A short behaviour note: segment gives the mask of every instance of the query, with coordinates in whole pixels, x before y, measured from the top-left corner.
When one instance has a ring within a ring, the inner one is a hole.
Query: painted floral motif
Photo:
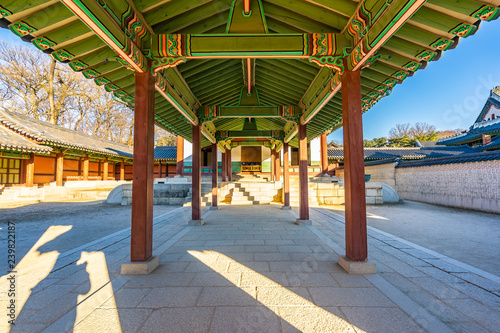
[[[0,18],[1,18],[12,15],[12,12],[11,12],[5,8],[1,6],[0,7]]]
[[[60,50],[53,52],[52,55],[56,60],[63,62],[68,60],[74,57],[74,55],[69,52],[65,50]]]
[[[39,49],[42,50],[46,50],[55,46],[57,44],[47,38],[43,37],[40,37],[35,39],[31,42]]]
[[[82,72],[82,74],[88,79],[90,79],[96,77],[100,75],[101,74],[96,71],[91,69],[89,69]]]
[[[413,61],[401,66],[404,68],[410,71],[416,71],[420,67],[420,63]]]
[[[423,51],[416,56],[416,57],[425,61],[431,61],[436,55],[436,53],[432,51],[428,50],[424,51]]]
[[[474,12],[471,16],[477,19],[480,19],[486,21],[490,21],[497,18],[500,14],[500,11],[498,7],[490,6],[486,5],[482,7],[478,10],[479,11]]]
[[[88,67],[88,65],[78,60],[76,60],[71,62],[70,61],[69,65],[73,70],[78,71],[82,70]]]
[[[31,33],[36,31],[37,30],[26,23],[22,22],[16,22],[10,25],[9,24],[9,29],[17,35],[21,37],[25,36]]]
[[[432,47],[443,51],[448,49],[453,43],[453,42],[454,41],[443,38],[441,38],[430,44],[430,47]]]
[[[456,35],[460,37],[466,37],[468,36],[476,30],[476,27],[472,25],[464,23],[463,23],[450,30],[449,33]]]
[[[96,78],[94,82],[99,86],[105,85],[111,82],[111,81],[103,77],[99,78]]]
[[[401,81],[403,81],[408,75],[409,74],[405,71],[399,71],[392,75],[392,76],[396,78]]]
[[[108,84],[105,86],[105,90],[109,92],[113,92],[114,91],[119,90],[119,87],[113,84]]]

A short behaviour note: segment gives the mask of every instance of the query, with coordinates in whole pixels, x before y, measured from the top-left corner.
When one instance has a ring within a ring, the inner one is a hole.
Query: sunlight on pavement
[[[390,220],[390,219],[377,215],[370,213],[367,212],[367,217],[370,218],[384,220]]]
[[[72,226],[50,226],[29,251],[14,268],[16,279],[15,277],[16,291],[15,300],[17,316],[20,313],[24,305],[30,296],[33,289],[43,280],[47,277],[53,268],[58,258],[60,252],[56,251],[52,251],[41,254],[39,248],[72,229]],[[0,277],[0,290],[4,291],[9,290],[10,283],[7,279],[10,274]],[[7,293],[0,295],[0,301],[3,303],[9,301]],[[7,318],[7,310],[3,305],[0,314],[3,318]],[[7,321],[2,321],[2,324]],[[8,327],[6,331],[10,329]]]
[[[296,329],[303,331],[326,332],[355,332],[353,327],[350,323],[291,291],[272,280],[237,262],[225,255],[214,251],[187,251],[193,256],[229,281],[256,300]],[[256,294],[253,288],[241,288],[241,274],[233,274],[236,272],[254,272],[253,285],[258,285]]]
[[[106,327],[111,327],[117,331],[121,331],[120,326],[119,314],[116,308],[116,303],[114,297],[112,285],[110,280],[104,252],[82,252],[81,256],[76,265],[82,265],[86,264],[86,270],[89,276],[90,285],[90,290],[85,295],[78,295],[78,304],[76,310],[75,326],[84,319],[102,304],[107,301],[109,306],[114,309],[113,313],[107,313],[106,320]],[[89,326],[97,325],[92,328],[97,330],[100,320],[95,320],[85,324],[84,326]],[[89,327],[82,328],[84,331]]]

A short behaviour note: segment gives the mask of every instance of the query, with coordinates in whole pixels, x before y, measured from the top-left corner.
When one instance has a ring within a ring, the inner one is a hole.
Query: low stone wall
[[[315,192],[318,204],[322,205],[326,205],[345,204],[345,190],[343,186],[339,183],[310,183],[310,194],[314,195]],[[366,204],[383,204],[383,187],[382,183],[374,182],[365,183]],[[311,194],[311,188],[314,191]]]
[[[29,202],[33,201],[48,202],[55,202],[67,200],[106,200],[111,191],[119,185],[125,184],[128,182],[112,181],[71,181],[65,182],[64,186],[55,186],[55,183],[40,188],[36,187],[5,187],[0,197],[0,202],[4,203],[15,202]]]
[[[396,167],[396,187],[399,195],[405,199],[448,206],[500,213],[500,160],[459,163],[414,167]]]

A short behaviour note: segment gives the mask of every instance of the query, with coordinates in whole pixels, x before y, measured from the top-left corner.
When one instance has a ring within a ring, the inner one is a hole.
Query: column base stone
[[[217,206],[210,206],[209,210],[219,210],[219,207]]]
[[[192,220],[188,221],[188,226],[200,226],[204,225],[204,220],[202,219],[198,220]]]
[[[282,206],[282,208],[280,209],[285,210],[291,210],[291,206]]]
[[[338,261],[339,265],[349,274],[362,274],[360,275],[369,274],[376,274],[376,267],[374,263],[366,261],[364,262],[355,262],[343,256],[339,256]]]
[[[153,256],[146,261],[138,262],[134,262],[130,261],[122,264],[120,274],[123,275],[146,275],[152,273],[159,265],[159,256]]]
[[[299,225],[312,225],[312,220],[306,220],[296,219],[296,224]]]

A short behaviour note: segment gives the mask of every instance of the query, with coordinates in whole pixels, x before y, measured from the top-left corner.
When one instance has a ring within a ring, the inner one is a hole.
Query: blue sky
[[[482,108],[492,87],[500,85],[500,18],[492,22],[482,22],[476,34],[460,40],[459,45],[454,49],[443,52],[441,59],[433,62],[429,62],[425,69],[417,71],[414,76],[406,79],[403,83],[396,86],[390,95],[382,99],[363,115],[364,139],[387,136],[390,129],[398,123],[405,123],[426,122],[435,126],[439,130],[466,129],[474,122]],[[342,142],[342,129],[332,132],[328,137],[328,141],[333,140]]]
[[[473,123],[485,102],[491,88],[500,84],[500,19],[492,22],[482,22],[481,26],[475,35],[461,39],[459,44],[455,49],[444,52],[440,60],[429,63],[425,69],[417,71],[414,76],[406,79],[404,83],[396,86],[390,96],[384,98],[363,115],[364,133],[364,138],[369,139],[377,137],[388,136],[388,131],[398,123],[405,123],[426,122],[435,126],[439,130],[467,128]],[[21,39],[6,29],[0,29],[0,40],[19,43]],[[342,129],[328,135],[328,140],[342,141]]]

